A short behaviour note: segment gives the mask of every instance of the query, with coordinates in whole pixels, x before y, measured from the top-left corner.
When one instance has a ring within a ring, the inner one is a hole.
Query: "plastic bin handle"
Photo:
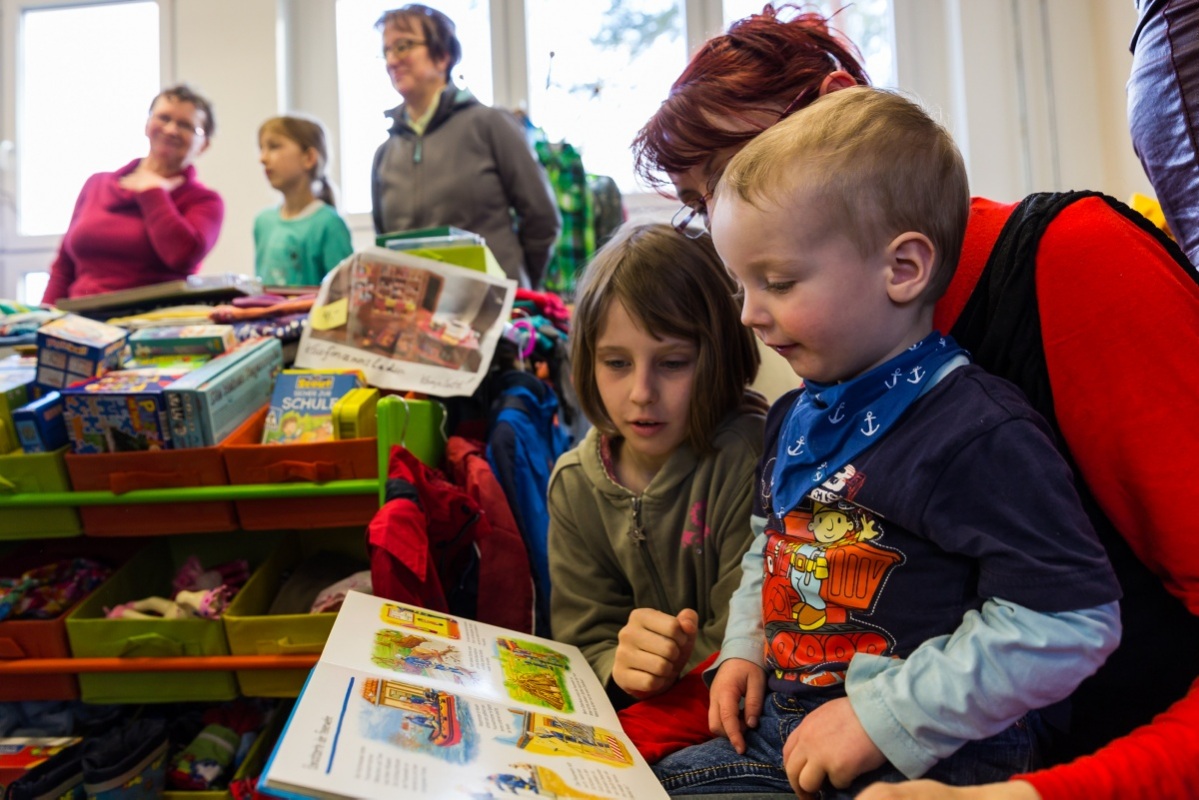
[[[164,488],[171,488],[204,485],[201,475],[196,472],[144,472],[116,472],[110,473],[109,478],[110,489],[115,494],[123,494],[134,490]]]
[[[295,481],[300,481],[316,483],[323,483],[338,479],[338,465],[333,462],[311,462],[291,460],[272,463],[267,468],[267,483],[277,483]]]
[[[143,656],[168,656],[172,657],[184,655],[184,645],[180,642],[158,633],[146,633],[128,637],[118,655],[122,657]]]
[[[277,640],[258,640],[257,645],[258,655],[316,654],[322,653],[325,644],[325,640],[308,643],[293,643],[289,637],[284,637]]]
[[[0,638],[0,659],[14,659],[23,658],[27,655],[24,650],[14,638]]]

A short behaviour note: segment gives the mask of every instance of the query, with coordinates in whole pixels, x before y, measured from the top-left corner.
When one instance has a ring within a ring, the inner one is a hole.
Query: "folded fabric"
[[[322,550],[300,562],[283,583],[268,609],[268,615],[309,613],[318,596],[331,585],[355,573],[370,568],[365,560],[341,553]]]
[[[31,569],[14,578],[0,577],[0,620],[11,618],[24,619],[51,619],[59,615],[109,576],[111,568],[98,562],[83,557],[58,561]]]
[[[153,800],[160,798],[164,789],[168,744],[166,720],[159,718],[141,718],[127,723],[101,737],[91,738],[85,742],[82,756],[84,784],[87,797],[105,800]]]
[[[702,677],[704,671],[714,663],[719,653],[714,653],[679,680],[676,684],[664,693],[638,702],[618,712],[623,729],[648,763],[653,764],[668,755],[691,745],[703,743],[713,738],[708,726],[709,691]]]
[[[356,573],[323,589],[317,596],[310,609],[311,613],[325,613],[339,610],[349,590],[353,590],[371,594],[372,590],[371,574],[369,569]]]

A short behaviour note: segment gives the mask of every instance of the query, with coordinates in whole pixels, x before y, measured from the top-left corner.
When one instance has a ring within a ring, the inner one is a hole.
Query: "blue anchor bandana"
[[[805,388],[790,409],[781,429],[772,480],[773,511],[780,518],[796,507],[807,494],[883,437],[908,408],[929,387],[929,381],[950,360],[967,354],[952,338],[935,332],[888,361],[853,379],[839,384],[822,384],[806,381]]]

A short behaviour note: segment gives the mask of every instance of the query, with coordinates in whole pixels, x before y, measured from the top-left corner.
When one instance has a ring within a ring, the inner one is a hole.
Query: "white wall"
[[[1132,59],[1127,45],[1137,18],[1132,0],[895,0],[899,84],[942,112],[966,158],[974,194],[1013,202],[1034,191],[1099,189],[1126,201],[1133,191],[1150,191],[1133,151],[1127,128],[1124,85]]]

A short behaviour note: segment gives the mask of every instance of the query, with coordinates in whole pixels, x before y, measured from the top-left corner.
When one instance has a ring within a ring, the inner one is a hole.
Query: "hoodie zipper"
[[[647,537],[644,531],[641,518],[641,497],[637,496],[632,499],[633,523],[629,535],[635,546],[639,551],[645,564],[651,583],[657,596],[660,610],[669,613],[670,608],[662,581],[647,544]]]

